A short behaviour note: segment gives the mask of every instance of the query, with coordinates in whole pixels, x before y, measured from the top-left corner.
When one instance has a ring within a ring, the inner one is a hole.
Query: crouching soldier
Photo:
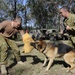
[[[20,16],[16,16],[16,18],[15,19],[10,21],[11,20],[7,20],[0,23],[0,54],[1,60],[0,58],[1,62],[1,73],[3,74],[7,74],[6,66],[7,62],[6,62],[8,55],[7,57],[8,53],[8,47],[12,47],[11,48],[16,59],[18,64],[23,64],[23,63],[20,59],[20,53],[18,47],[15,42],[15,41],[10,38],[15,34],[15,33],[20,32],[21,36],[22,34],[23,36],[24,32],[21,27],[21,24],[22,20]]]

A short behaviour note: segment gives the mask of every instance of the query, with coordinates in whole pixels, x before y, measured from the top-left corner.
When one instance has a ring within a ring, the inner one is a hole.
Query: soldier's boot
[[[5,67],[5,65],[1,65],[1,74],[3,75],[7,75],[6,65]]]

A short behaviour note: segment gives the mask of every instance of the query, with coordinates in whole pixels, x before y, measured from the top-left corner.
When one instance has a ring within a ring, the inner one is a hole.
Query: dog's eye
[[[43,45],[38,45],[38,49],[39,47],[41,50],[42,46]]]

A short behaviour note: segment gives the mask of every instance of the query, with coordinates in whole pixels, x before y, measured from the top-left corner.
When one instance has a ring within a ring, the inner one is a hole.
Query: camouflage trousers
[[[75,44],[75,36],[70,36],[71,38],[70,42],[69,42],[72,47],[75,48],[75,45],[73,45],[73,43]],[[71,41],[71,40],[73,40]],[[72,42],[74,42],[72,43]]]
[[[68,44],[66,44],[72,47],[75,48],[75,45],[74,45],[75,44],[75,36],[68,36],[71,37],[71,40],[70,40],[70,38],[62,43]],[[72,42],[74,42],[72,43]],[[71,41],[72,40],[72,41]],[[73,43],[74,43],[74,44]]]
[[[0,36],[0,60],[2,65],[6,65],[7,63],[8,55],[9,49],[10,51],[9,46],[11,48],[12,52],[14,55],[17,61],[20,61],[20,52],[16,43],[15,42],[15,41],[9,39],[4,37],[1,35]]]

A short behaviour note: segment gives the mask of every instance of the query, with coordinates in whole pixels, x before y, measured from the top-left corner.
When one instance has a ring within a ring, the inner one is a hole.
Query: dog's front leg
[[[49,61],[48,65],[46,69],[47,72],[51,66],[53,62],[53,58],[50,58]]]
[[[48,59],[47,60],[47,56],[44,61],[43,66],[45,66]]]

